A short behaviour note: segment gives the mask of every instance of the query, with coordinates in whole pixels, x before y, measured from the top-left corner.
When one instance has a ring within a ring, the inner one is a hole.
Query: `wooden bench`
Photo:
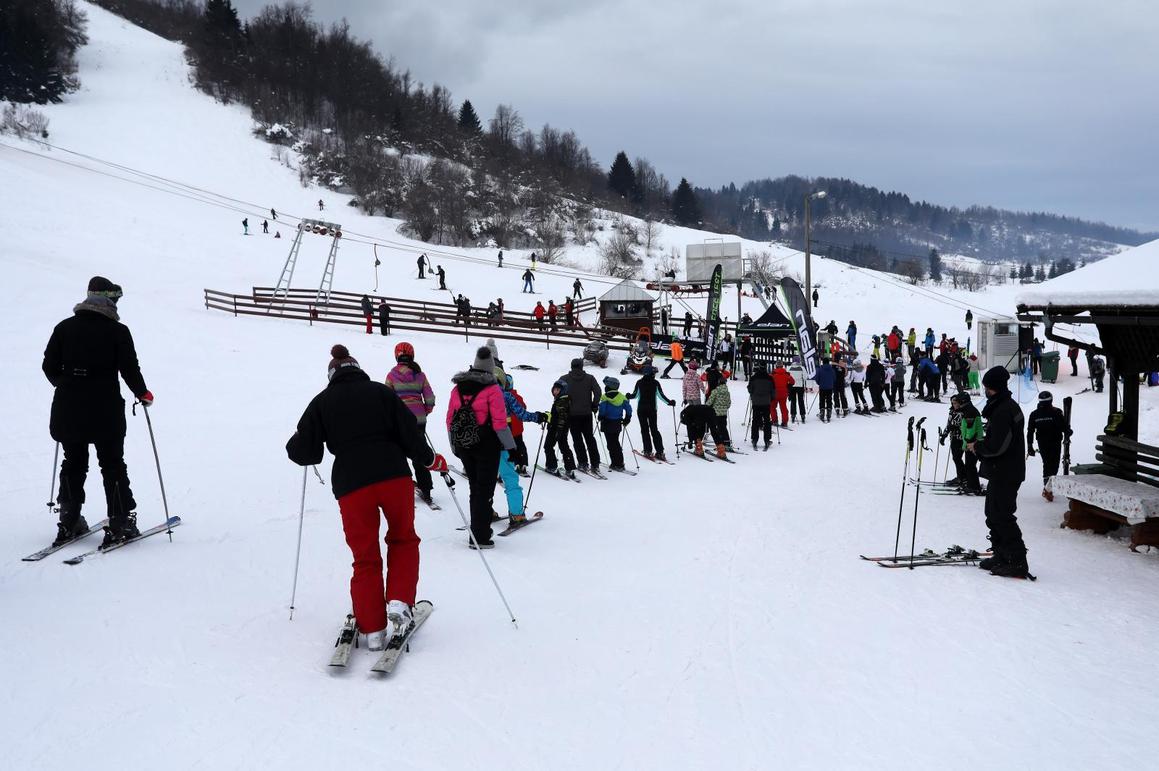
[[[1068,508],[1062,526],[1104,534],[1124,524],[1131,526],[1131,548],[1134,552],[1140,545],[1159,546],[1159,448],[1120,437],[1100,435],[1096,448],[1096,457],[1099,462],[1098,470],[1106,473],[1081,473],[1071,476],[1055,476],[1050,481],[1051,491],[1069,498]]]

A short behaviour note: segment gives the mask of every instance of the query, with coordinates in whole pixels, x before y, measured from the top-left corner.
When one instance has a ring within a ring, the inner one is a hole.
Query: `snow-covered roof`
[[[1148,306],[1159,307],[1159,239],[1127,250],[1044,283],[1017,296],[1015,303],[1037,309],[1049,305],[1068,307],[1086,306],[1091,307],[1129,307]]]
[[[650,302],[654,302],[654,297],[638,287],[632,281],[625,279],[599,298],[601,302],[638,302],[643,301]]]

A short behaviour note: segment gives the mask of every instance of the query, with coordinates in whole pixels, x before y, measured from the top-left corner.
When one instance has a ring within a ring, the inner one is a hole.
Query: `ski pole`
[[[524,500],[524,512],[526,513],[534,483],[540,457],[544,442],[546,432],[546,428],[541,426],[542,430],[540,440],[532,469],[529,483],[527,493]]]
[[[149,406],[141,402],[146,419],[157,470],[165,515],[167,525],[170,518],[162,474],[154,435],[149,414]],[[167,532],[170,542],[172,542],[172,528],[168,527]]]
[[[517,620],[497,580],[480,548],[469,523],[457,498],[455,491],[455,483],[449,472],[443,472],[442,476],[460,516],[467,530],[470,540],[478,554],[507,612],[514,627],[518,629]]]
[[[913,519],[913,528],[911,538],[910,570],[914,568],[914,552],[916,545],[916,535],[918,508],[920,502],[921,480],[922,467],[924,456],[924,452],[928,449],[926,441],[926,433],[924,427],[920,431],[920,444],[918,448],[918,483],[916,488],[915,497]]]
[[[625,426],[624,434],[628,441],[629,447],[631,451],[634,462],[638,472],[640,469],[640,465],[638,461],[635,450],[634,445],[631,439],[630,435]]]
[[[914,416],[910,415],[907,426],[907,436],[905,458],[905,462],[903,470],[901,493],[899,501],[899,509],[895,539],[894,562],[897,561],[900,538],[900,529],[902,520],[904,504],[904,493],[908,479],[908,468],[914,444]]]
[[[781,444],[780,421],[775,420],[772,421],[776,429],[777,443],[779,447]],[[770,405],[770,409],[772,409],[772,405]]]
[[[292,589],[292,593],[289,611],[290,611],[289,619],[292,621],[295,608],[296,596],[296,591],[298,580],[302,539],[304,519],[304,512],[306,489],[308,474],[307,468],[303,468],[303,476],[301,500],[297,544]]]
[[[932,482],[937,482],[937,474],[940,463],[940,449],[942,445],[943,434],[939,430],[939,442],[935,454],[935,464],[933,468],[933,477]]]
[[[675,411],[675,402],[673,401],[670,405],[673,416],[673,424],[675,448],[677,456],[679,456],[681,449],[681,444],[679,439],[678,428]]]
[[[50,487],[50,493],[48,501],[46,505],[49,509],[49,513],[52,514],[55,503],[55,488],[57,476],[57,471],[60,449],[60,443],[56,442]]]

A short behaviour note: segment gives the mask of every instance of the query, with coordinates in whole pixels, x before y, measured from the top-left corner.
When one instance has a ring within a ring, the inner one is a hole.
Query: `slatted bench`
[[[1064,518],[1063,526],[1075,529],[1091,530],[1102,535],[1124,524],[1131,526],[1131,549],[1136,550],[1138,545],[1159,546],[1159,448],[1118,437],[1103,435],[1098,437],[1096,457],[1099,462],[1098,469],[1107,473],[1081,473],[1071,476],[1055,476],[1050,480],[1053,494],[1065,496],[1070,501]]]

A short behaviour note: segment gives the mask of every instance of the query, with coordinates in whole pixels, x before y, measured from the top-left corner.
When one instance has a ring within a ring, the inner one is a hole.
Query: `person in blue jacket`
[[[852,351],[857,352],[856,342],[857,328],[855,321],[851,320],[847,329],[846,334],[849,347]]]
[[[926,390],[926,396],[922,397],[919,390],[919,397],[931,402],[941,402],[938,397],[941,378],[941,370],[932,358],[925,357],[920,359],[918,367],[920,382],[925,384]]]
[[[600,400],[597,411],[601,430],[605,435],[610,461],[609,469],[616,471],[625,471],[624,459],[620,441],[621,427],[626,427],[630,422],[632,414],[632,407],[627,397],[619,391],[619,379],[610,376],[603,379],[605,391]]]
[[[924,345],[926,349],[926,355],[928,358],[932,358],[932,352],[936,343],[936,338],[932,328],[927,328],[927,332],[924,338]]]
[[[833,395],[836,382],[836,373],[828,358],[823,358],[821,366],[817,369],[814,379],[817,384],[820,395],[819,418],[824,422],[831,422],[833,407]]]

